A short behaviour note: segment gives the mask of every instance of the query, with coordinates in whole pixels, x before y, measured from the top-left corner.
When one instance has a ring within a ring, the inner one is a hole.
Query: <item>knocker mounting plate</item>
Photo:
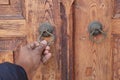
[[[50,23],[46,22],[44,23],[42,23],[39,28],[39,34],[40,34],[38,38],[38,41],[40,41],[44,38],[42,37],[49,37],[52,38],[48,41],[48,45],[49,45],[54,42],[55,38],[54,34],[53,33],[54,29],[52,25]]]
[[[90,23],[88,27],[89,37],[92,42],[97,43],[101,43],[104,39],[105,41],[106,36],[107,36],[106,32],[103,31],[103,27],[101,23],[97,21],[93,21],[95,22]],[[97,36],[100,35],[102,35],[104,37],[99,40],[97,40],[93,39]]]
[[[49,23],[47,22],[43,23],[42,23],[39,28],[39,33],[42,34],[43,37],[49,37],[51,35],[46,32],[48,32],[52,34],[54,30],[53,26]]]
[[[100,22],[95,21],[91,23],[90,24],[88,28],[89,33],[93,33],[93,36],[96,36],[102,33],[99,31],[102,31],[103,30],[102,25]]]

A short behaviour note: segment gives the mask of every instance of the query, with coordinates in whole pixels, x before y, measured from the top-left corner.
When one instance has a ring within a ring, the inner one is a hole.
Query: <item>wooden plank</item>
[[[112,34],[120,34],[120,19],[113,19],[112,22]]]
[[[13,63],[14,62],[13,57],[13,52],[11,51],[0,51],[0,63],[7,62]]]
[[[0,20],[0,37],[8,37],[12,36],[10,37],[15,36],[24,36],[29,32],[25,30],[27,29],[25,24],[26,24],[25,20]]]
[[[119,75],[120,77],[120,44],[119,46],[120,42],[120,35],[118,34],[114,34],[112,38],[112,45],[113,43],[112,47],[113,59],[113,80],[119,80],[120,79]]]
[[[25,5],[24,0],[10,0],[10,5],[0,5],[0,19],[4,20],[7,19],[7,20],[10,19],[24,19],[25,17]],[[5,1],[6,1],[7,0],[5,0]]]
[[[74,38],[75,48],[75,80],[110,80],[112,79],[112,60],[111,47],[110,43],[111,35],[111,11],[112,9],[111,4],[112,4],[111,0],[87,0],[87,3],[86,0],[76,0],[74,10],[74,32],[75,40]],[[107,37],[104,41],[99,44],[93,43],[93,42],[89,40],[88,25],[91,23],[89,22],[93,22],[94,21],[98,21],[102,23],[104,27],[104,31],[108,30],[107,33]]]
[[[26,8],[26,20],[27,24],[26,25],[28,32],[29,30],[28,35],[27,37],[28,41],[29,42],[37,41],[35,40],[37,39],[39,35],[38,32],[38,28],[41,23],[48,22],[52,24],[53,25],[54,25],[56,38],[56,41],[54,45],[51,45],[52,57],[49,62],[42,66],[42,65],[40,66],[35,75],[33,78],[33,80],[62,80],[61,77],[61,62],[60,64],[61,58],[58,57],[60,57],[61,49],[60,42],[61,42],[60,38],[61,38],[60,32],[61,28],[60,23],[60,19],[58,15],[60,15],[59,11],[59,7],[58,0],[26,0],[26,6],[29,6],[27,7]],[[41,68],[43,69],[40,69]]]
[[[62,66],[63,64],[62,69],[63,69],[62,72],[62,80],[74,80],[74,61],[73,46],[73,12],[74,14],[72,7],[73,9],[73,6],[74,0],[61,0],[60,7],[61,17],[62,21],[61,19],[62,26],[61,24],[62,28],[62,34],[61,32],[62,36],[62,44],[61,42],[62,46],[62,54],[65,54],[63,55],[62,56]]]
[[[0,4],[9,4],[9,0],[0,0]]]
[[[15,37],[9,36],[11,37],[0,37],[0,51],[15,51],[17,47],[19,47],[21,45],[26,43],[26,37]]]
[[[120,18],[120,0],[113,0],[112,4],[113,2],[113,5],[112,5],[114,9],[113,10],[113,18]]]

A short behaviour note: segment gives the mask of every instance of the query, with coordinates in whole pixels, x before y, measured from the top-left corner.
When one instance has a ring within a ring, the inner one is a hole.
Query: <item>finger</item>
[[[42,51],[46,48],[47,44],[47,42],[48,41],[44,40],[40,42],[38,47],[35,48],[37,49],[35,50]]]
[[[39,42],[35,41],[37,42],[34,42],[35,47],[38,47],[39,46]]]
[[[42,44],[46,46],[47,46],[47,41],[45,40],[41,41],[40,44]]]
[[[28,45],[28,47],[31,49],[35,49],[38,45],[39,47],[39,42],[35,41],[37,42],[34,42]]]
[[[50,50],[50,46],[48,46],[44,49],[49,50]]]
[[[47,50],[45,50],[43,54],[44,55],[48,54],[50,52]]]
[[[43,64],[44,63],[48,61],[51,57],[52,56],[51,53],[46,54],[42,59]]]
[[[33,49],[35,45],[33,44],[35,43],[31,43],[30,45],[29,43],[27,47],[30,49]]]

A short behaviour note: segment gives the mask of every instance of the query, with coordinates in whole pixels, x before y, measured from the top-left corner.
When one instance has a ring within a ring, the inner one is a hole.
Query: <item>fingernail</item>
[[[46,49],[44,53],[45,53],[45,54],[50,52],[47,50]]]
[[[35,42],[35,45],[38,46],[39,46],[39,42]]]
[[[50,52],[49,54],[48,54],[44,57],[43,62],[44,63],[50,59],[52,55],[51,54]]]
[[[50,50],[50,47],[48,46],[47,45],[46,50]]]
[[[41,41],[41,43],[47,45],[47,41],[46,40],[42,40],[44,41]]]

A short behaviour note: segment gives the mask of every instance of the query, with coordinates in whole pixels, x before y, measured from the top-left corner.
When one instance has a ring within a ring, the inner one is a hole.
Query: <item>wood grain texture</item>
[[[21,11],[22,6],[20,5],[22,5],[21,1],[23,0],[1,0],[0,4],[3,4],[1,5],[0,6],[0,63],[5,62],[9,62],[14,63],[14,60],[17,53],[15,54],[13,53],[18,51],[16,51],[19,47],[20,46],[24,45],[28,42],[25,41],[27,41],[26,36],[27,32],[26,34],[26,24],[25,20],[23,20],[20,18],[19,18],[21,14],[22,17],[22,9]],[[21,19],[19,20],[12,20],[10,19],[14,19],[16,18]]]
[[[61,0],[60,6],[61,18],[62,21],[61,26],[62,30],[61,28],[62,36],[62,44],[61,42],[62,46],[62,52],[63,56],[62,54],[63,59],[62,64],[62,72],[63,70],[62,74],[63,78],[62,76],[62,80],[74,80],[74,61],[73,46],[73,12],[74,14],[73,10],[73,6],[74,0]]]
[[[112,34],[120,34],[120,28],[119,27],[120,23],[120,19],[113,19],[112,22]]]
[[[14,59],[13,56],[14,58],[13,52],[8,50],[9,51],[0,51],[0,63],[7,62],[14,63]]]
[[[115,0],[115,10],[117,14],[120,14],[120,0]]]
[[[0,51],[12,51],[17,50],[15,49],[24,43],[26,43],[26,38],[24,37],[14,37],[10,36],[12,37],[0,37]]]
[[[64,14],[60,16],[61,13],[59,0],[10,0],[10,5],[0,5],[0,10],[3,12],[0,12],[0,45],[1,43],[0,49],[5,51],[10,50],[12,53],[14,50],[14,58],[12,59],[16,59],[17,53],[17,49],[19,49],[20,48],[15,46],[17,46],[17,43],[20,46],[27,43],[32,43],[30,42],[36,41],[39,35],[38,30],[39,25],[44,22],[48,22],[52,24],[54,27],[54,34],[56,38],[55,43],[52,45],[51,46],[52,57],[49,62],[46,63],[42,65],[42,63],[33,78],[32,80],[68,80],[68,79],[72,80],[73,78],[73,58],[72,47],[73,49],[72,38],[72,33],[70,34],[68,33],[72,32],[72,13],[71,9],[73,1],[71,0],[71,2],[64,2],[63,4],[65,5],[67,13]],[[64,18],[66,14],[67,15],[67,19],[69,19],[64,22],[61,20],[64,20],[60,17],[64,16]],[[10,59],[10,56],[6,56],[5,58]],[[66,43],[65,47],[64,45],[64,40]],[[64,30],[64,33],[61,33],[62,30]],[[64,28],[63,29],[62,22],[64,26]],[[24,38],[22,41],[21,38]],[[19,44],[19,43],[23,43],[21,44]],[[71,57],[71,58],[68,57],[72,56]],[[67,34],[66,32],[67,30]]]
[[[7,62],[14,63],[15,57],[18,53],[17,51],[19,47],[26,44],[26,38],[24,37],[19,37],[21,36],[15,37],[16,36],[12,37],[14,36],[8,36],[10,37],[4,36],[5,37],[1,36],[3,37],[0,36],[0,63]],[[16,54],[13,53],[16,52]]]
[[[112,42],[113,42],[112,50],[113,48],[112,54],[113,52],[113,80],[119,80],[120,78],[120,53],[119,55],[120,51],[120,44],[119,46],[120,42],[120,36],[118,35],[113,35],[112,39],[113,38]]]
[[[27,33],[26,34],[27,30],[26,32],[27,27],[26,29],[26,24],[25,20],[0,20],[0,37],[14,37],[19,36],[20,37],[24,36],[25,38],[25,36]]]
[[[111,0],[87,0],[87,3],[86,0],[76,0],[74,10],[74,37],[75,35],[74,40],[75,46],[74,44],[75,50],[75,80],[108,80],[112,80],[112,60],[111,47],[110,43],[111,33],[111,24],[110,26],[112,13],[111,8],[112,10],[111,3],[112,3]],[[89,40],[88,27],[89,23],[94,21],[98,21],[102,23],[103,25],[103,30],[106,31],[107,29],[107,37],[102,43],[98,44],[94,43]]]
[[[0,0],[0,4],[9,4],[9,0]]]
[[[9,4],[10,2],[10,5],[0,5],[0,19],[4,19],[2,20],[7,19],[24,19],[24,14],[23,16],[24,13],[23,8],[25,8],[23,5],[25,4],[21,3],[25,1],[23,0],[10,0]]]
[[[33,80],[61,80],[61,63],[58,63],[62,60],[58,57],[60,57],[61,46],[60,45],[60,37],[61,39],[60,33],[61,35],[60,30],[61,30],[60,27],[60,21],[59,23],[60,19],[59,16],[60,14],[58,1],[56,0],[26,0],[26,4],[25,5],[29,7],[26,7],[26,17],[28,33],[27,36],[28,34],[28,42],[32,42],[37,40],[39,34],[38,33],[38,28],[40,24],[44,22],[48,22],[52,24],[54,27],[55,32],[54,30],[54,32],[56,36],[56,40],[55,44],[51,45],[52,57],[50,61],[44,65],[43,66],[41,65],[34,77]],[[41,68],[43,69],[40,69]]]
[[[113,10],[113,18],[120,18],[120,0],[112,0],[113,2],[112,1],[113,5],[112,5],[114,9]]]

